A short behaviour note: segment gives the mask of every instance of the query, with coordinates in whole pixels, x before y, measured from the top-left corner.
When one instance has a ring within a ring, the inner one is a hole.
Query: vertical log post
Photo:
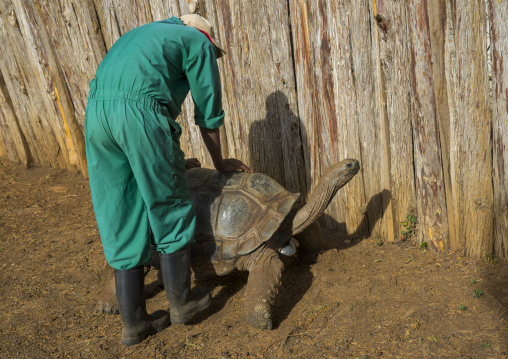
[[[459,203],[454,204],[458,211],[457,216],[458,236],[464,239],[465,255],[475,257],[482,257],[493,252],[493,220],[492,147],[491,133],[492,129],[492,122],[489,110],[489,104],[487,62],[487,53],[485,5],[485,0],[464,0],[455,2],[452,8],[455,28],[454,38],[456,53],[457,80],[456,85],[456,115],[451,125],[455,141],[451,148],[456,176],[452,181],[452,186],[457,186],[460,192]]]
[[[447,18],[446,3],[441,0],[428,0],[427,10],[428,10],[430,34],[432,53],[432,64],[436,105],[436,114],[439,127],[439,137],[441,149],[441,158],[443,166],[443,177],[445,189],[450,248],[457,248],[459,243],[454,215],[454,203],[452,193],[451,175],[450,166],[450,113],[449,96],[447,84],[446,41],[446,28]]]
[[[394,226],[396,234],[401,228],[401,222],[405,221],[408,215],[416,215],[415,187],[413,157],[413,147],[411,119],[411,74],[413,70],[411,66],[408,42],[407,25],[407,19],[405,3],[388,0],[376,0],[377,12],[374,17],[379,34],[381,72],[386,100],[386,118],[389,142],[390,182],[390,189],[393,195],[392,200]]]
[[[359,138],[361,124],[359,124],[357,90],[355,84],[355,73],[352,61],[352,47],[351,40],[352,12],[355,5],[349,1],[342,0],[335,2],[324,2],[320,10],[320,17],[326,20],[322,21],[326,34],[321,41],[320,61],[323,65],[321,69],[321,75],[326,86],[322,86],[323,99],[332,103],[325,105],[329,110],[328,117],[322,118],[324,132],[321,137],[328,153],[328,160],[323,160],[321,164],[323,171],[330,165],[345,158],[355,158],[361,160],[361,145]],[[330,204],[321,223],[328,228],[340,229],[350,234],[362,236],[368,234],[369,227],[364,208],[366,200],[363,188],[364,182],[363,176],[365,172],[361,171],[356,178],[340,191]],[[366,27],[361,30],[367,32]]]
[[[508,259],[508,26],[506,20],[508,16],[508,2],[502,2],[494,0],[490,0],[490,14],[491,36],[492,82],[493,120],[493,145],[494,187],[495,247],[495,256],[504,259]]]
[[[30,153],[24,136],[13,108],[12,102],[3,77],[0,72],[0,157],[5,157],[11,161],[16,162],[20,162],[26,166],[29,166],[30,162]]]
[[[442,169],[441,150],[436,112],[432,63],[432,57],[429,24],[426,0],[411,0],[407,2],[409,22],[409,31],[411,42],[411,62],[413,67],[412,76],[413,83],[412,114],[413,121],[415,174],[418,209],[418,240],[428,239],[431,248],[437,251],[441,251],[449,248],[449,240],[446,201]]]
[[[392,199],[395,195],[392,191],[391,174],[389,120],[386,103],[387,99],[385,79],[383,75],[382,55],[383,42],[386,37],[386,27],[378,20],[383,18],[384,10],[384,1],[362,1],[360,6],[353,6],[356,18],[353,20],[365,24],[370,31],[369,36],[363,40],[358,39],[363,34],[354,30],[352,37],[357,39],[358,43],[364,42],[365,46],[357,46],[355,60],[355,73],[358,79],[357,88],[359,107],[366,107],[361,112],[361,118],[362,128],[361,132],[363,149],[362,148],[363,161],[367,164],[371,172],[364,174],[367,198],[371,197],[367,210],[369,217],[372,234],[390,241],[395,241],[399,226],[395,227],[394,208]],[[371,192],[376,187],[376,194]]]

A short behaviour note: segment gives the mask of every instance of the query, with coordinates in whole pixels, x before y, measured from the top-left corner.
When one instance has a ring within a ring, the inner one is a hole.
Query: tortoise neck
[[[321,179],[318,185],[314,190],[309,199],[308,203],[301,209],[297,213],[293,221],[293,235],[300,233],[315,221],[322,215],[337,192],[345,183],[337,183],[337,180],[331,179],[329,174]]]

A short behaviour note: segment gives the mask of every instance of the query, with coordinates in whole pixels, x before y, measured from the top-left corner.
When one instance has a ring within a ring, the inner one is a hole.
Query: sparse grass
[[[467,306],[463,305],[461,305],[457,308],[462,311],[466,311],[467,310]]]
[[[422,241],[419,246],[419,248],[423,250],[427,250],[427,243],[426,241]]]
[[[415,235],[414,231],[416,227],[417,217],[412,215],[408,214],[406,218],[406,221],[401,222],[401,224],[404,228],[406,230],[401,231],[401,235],[402,235],[401,239],[402,241],[406,241],[408,240]]]
[[[486,262],[490,264],[496,264],[497,262],[497,257],[496,259],[492,253],[486,255]]]
[[[484,294],[480,289],[476,289],[474,292],[473,297],[478,298],[482,295]]]

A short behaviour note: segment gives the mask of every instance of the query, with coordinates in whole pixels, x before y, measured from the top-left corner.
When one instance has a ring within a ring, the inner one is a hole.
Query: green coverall
[[[215,47],[205,35],[195,28],[186,26],[176,16],[166,20],[147,24],[129,31],[114,44],[98,68],[95,78],[91,81],[85,120],[85,139],[92,201],[106,258],[109,264],[116,269],[125,270],[149,263],[151,243],[161,253],[172,253],[185,247],[193,240],[195,217],[185,176],[185,161],[179,140],[182,130],[176,119],[180,113],[182,104],[190,90],[195,106],[195,125],[209,129],[219,128],[223,123],[224,113],[222,109],[220,80]]]

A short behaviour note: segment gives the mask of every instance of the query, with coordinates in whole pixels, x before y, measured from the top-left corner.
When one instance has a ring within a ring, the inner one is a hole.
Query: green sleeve
[[[186,64],[185,70],[191,93],[195,106],[195,124],[201,127],[209,129],[214,129],[219,127],[223,124],[225,115],[222,106],[222,98],[220,78],[215,49],[213,44],[199,53]]]

